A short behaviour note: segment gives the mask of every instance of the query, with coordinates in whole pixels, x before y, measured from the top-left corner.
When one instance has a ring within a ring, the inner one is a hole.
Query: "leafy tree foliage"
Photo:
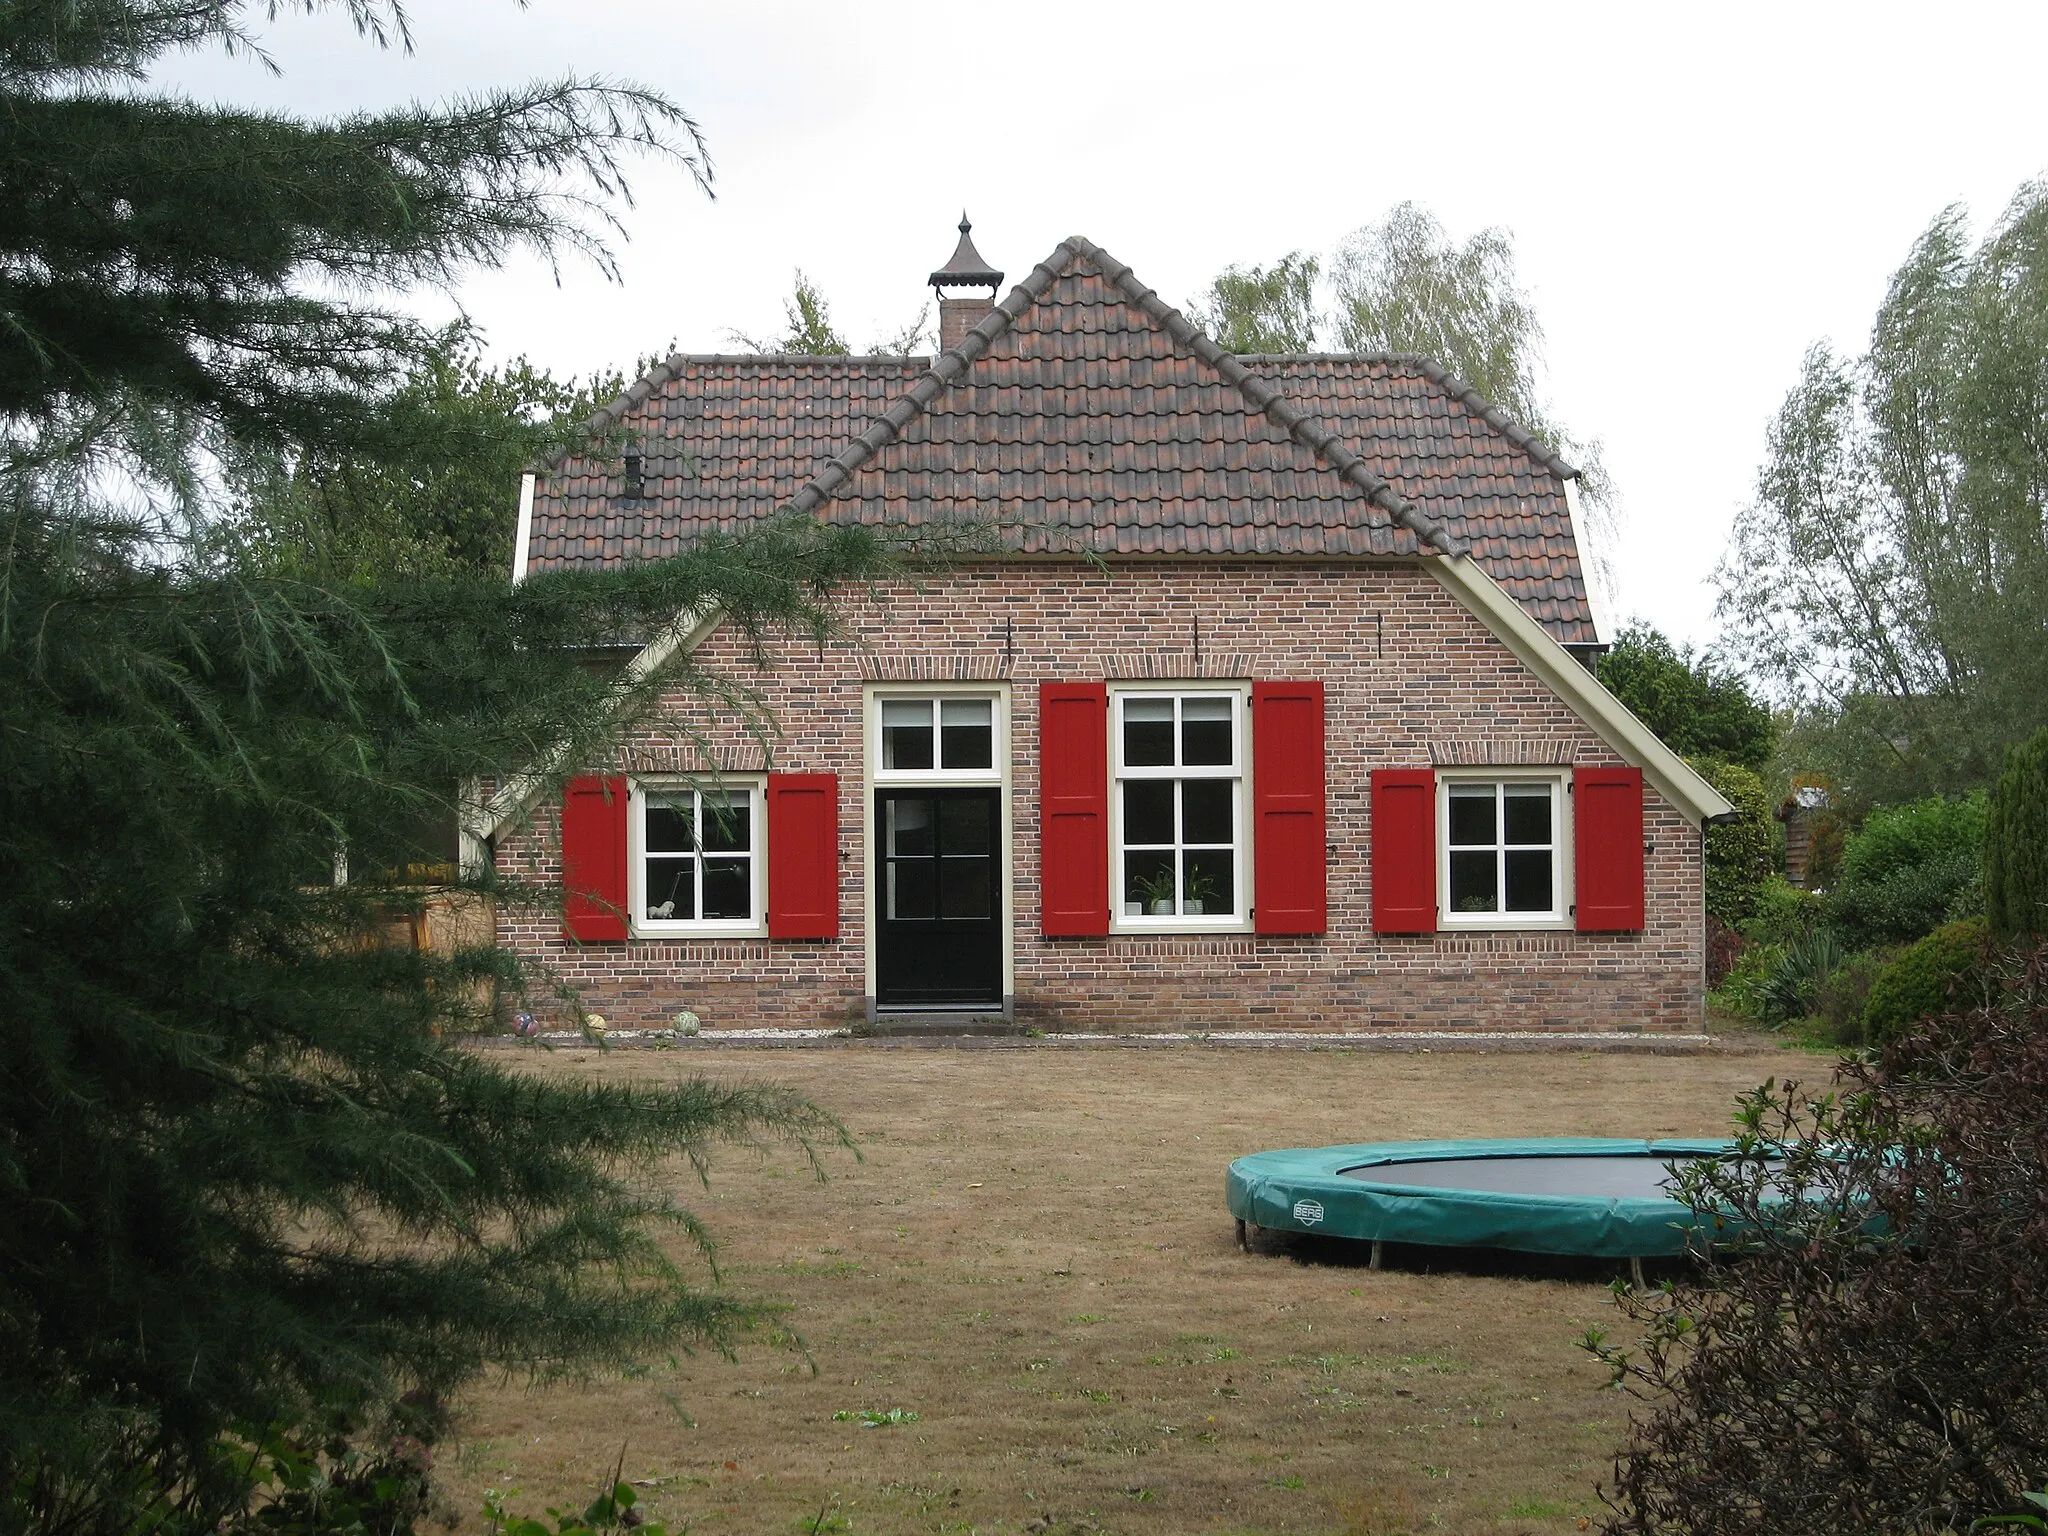
[[[651,92],[573,80],[436,107],[313,123],[150,94],[151,63],[182,46],[252,47],[243,0],[36,0],[0,11],[0,432],[0,925],[0,1020],[0,1527],[55,1532],[209,1532],[243,1516],[257,1472],[332,1424],[368,1424],[414,1391],[433,1398],[488,1364],[553,1376],[680,1345],[728,1346],[759,1310],[689,1282],[704,1230],[647,1182],[666,1159],[705,1168],[721,1141],[838,1136],[820,1110],[780,1090],[691,1081],[628,1091],[523,1074],[451,1045],[500,988],[545,1001],[549,985],[489,946],[434,956],[385,950],[376,936],[418,893],[329,879],[338,846],[358,871],[405,867],[424,811],[453,812],[459,786],[529,766],[591,766],[675,682],[723,696],[685,657],[637,678],[595,675],[578,654],[714,606],[766,648],[783,632],[829,633],[834,590],[901,567],[880,534],[794,518],[622,574],[542,574],[508,590],[479,510],[521,436],[559,403],[538,380],[480,371],[460,349],[366,300],[367,284],[437,282],[520,249],[608,257],[603,240],[631,152],[704,168],[692,124]],[[216,475],[283,474],[309,504],[302,545],[274,540],[251,559]],[[376,0],[337,0],[373,40],[397,38],[403,20]],[[368,552],[388,524],[418,536],[419,556],[379,566]],[[471,883],[507,902],[554,898],[477,875]]]
[[[1689,647],[1679,648],[1650,624],[1639,620],[1625,627],[1596,665],[1600,681],[1667,744],[1688,757],[1718,758],[1760,773],[1769,765],[1776,742],[1776,728],[1769,710],[1738,677],[1721,671]]]
[[[1620,1290],[1617,1300],[1643,1338],[1610,1345],[1598,1331],[1587,1340],[1645,1405],[1617,1462],[1604,1530],[1616,1536],[1831,1536],[1850,1531],[1925,1536],[1960,1530],[1974,1518],[2023,1512],[2048,1473],[2048,1311],[2039,1304],[2048,1243],[2048,956],[2007,960],[1991,1000],[1937,1018],[1886,1047],[1881,1062],[1843,1062],[1841,1092],[1811,1096],[1792,1084],[1766,1084],[1740,1103],[1737,1159],[1696,1165],[1680,1181],[1685,1200],[1713,1223],[1714,1240],[1685,1272],[1655,1291]]]
[[[1322,265],[1317,257],[1296,251],[1267,266],[1229,266],[1213,280],[1207,293],[1191,306],[1191,318],[1228,351],[1243,354],[1281,354],[1314,352],[1320,325],[1316,302],[1316,285]]]
[[[732,332],[734,342],[750,352],[821,356],[853,355],[854,351],[832,321],[828,301],[817,285],[800,270],[796,272],[792,294],[785,302],[786,330],[779,336],[763,338]],[[928,326],[930,310],[928,304],[894,336],[881,339],[866,349],[870,356],[912,356],[929,344]]]
[[[1858,799],[1881,802],[1988,786],[2004,748],[2048,724],[2048,480],[2048,255],[2048,183],[2024,186],[1985,240],[1971,248],[1963,210],[1951,208],[1929,225],[1894,276],[1863,356],[1845,359],[1816,344],[1772,427],[1754,509],[1740,520],[1717,577],[1729,651],[1788,700],[1817,711],[1844,738],[1845,784]]]
[[[463,572],[502,580],[511,568],[513,526],[506,510],[516,504],[521,471],[560,446],[581,440],[583,421],[624,387],[621,378],[591,380],[586,386],[567,385],[521,360],[502,368],[487,365],[474,332],[458,326],[433,338],[380,401],[374,432],[344,451],[326,447],[244,472],[231,536],[250,544],[253,559],[277,573],[362,582],[396,574],[443,575]]]
[[[1706,912],[1731,928],[1753,916],[1775,869],[1776,849],[1771,801],[1758,774],[1740,764],[1700,757],[1691,763],[1736,809],[1737,819],[1705,828]]]
[[[2008,936],[2048,932],[2048,729],[2008,753],[2005,765],[1991,798],[1986,831],[1986,912],[1995,931]]]

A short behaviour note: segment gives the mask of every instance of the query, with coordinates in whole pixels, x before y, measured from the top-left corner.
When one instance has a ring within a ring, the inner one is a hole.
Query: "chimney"
[[[971,224],[964,211],[959,225],[960,239],[947,265],[931,274],[929,281],[939,296],[940,350],[954,349],[994,306],[996,289],[1002,284],[1003,274],[990,268],[971,242]],[[946,290],[954,288],[987,288],[986,296],[951,297]]]

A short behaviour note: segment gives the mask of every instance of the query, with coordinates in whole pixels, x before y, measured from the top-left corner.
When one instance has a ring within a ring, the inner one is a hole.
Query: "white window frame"
[[[704,937],[763,936],[766,932],[766,875],[769,835],[765,774],[737,774],[716,776],[653,776],[631,778],[629,786],[628,827],[628,905],[630,930],[636,938],[661,939]],[[649,795],[664,796],[693,790],[701,793],[747,791],[751,796],[750,915],[747,919],[658,919],[645,917],[645,809]]]
[[[1250,932],[1253,926],[1253,853],[1251,841],[1250,687],[1245,682],[1189,681],[1112,686],[1109,693],[1110,869],[1111,932],[1132,934]],[[1124,783],[1130,779],[1227,778],[1236,784],[1232,810],[1234,869],[1234,910],[1221,914],[1128,915],[1125,910]],[[1123,761],[1125,705],[1133,700],[1184,699],[1191,697],[1227,697],[1231,702],[1233,761],[1228,765],[1126,767]]]
[[[1572,781],[1570,769],[1498,765],[1436,770],[1435,846],[1437,859],[1438,927],[1446,931],[1531,931],[1575,929],[1573,875],[1574,870]],[[1546,784],[1551,787],[1553,810],[1553,909],[1546,913],[1456,912],[1451,908],[1449,823],[1449,802],[1452,785]]]
[[[936,786],[996,786],[1005,781],[1008,756],[1007,719],[1004,693],[992,687],[905,686],[873,689],[867,703],[871,774],[874,785],[925,784]],[[891,769],[884,767],[883,707],[888,703],[932,701],[934,766],[928,769]],[[943,753],[940,722],[943,704],[950,701],[988,702],[991,713],[991,760],[988,768],[974,769],[947,768],[939,766]]]

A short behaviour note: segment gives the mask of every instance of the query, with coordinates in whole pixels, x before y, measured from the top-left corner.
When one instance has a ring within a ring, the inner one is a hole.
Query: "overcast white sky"
[[[730,330],[774,333],[797,266],[818,282],[856,345],[896,331],[930,294],[922,280],[949,255],[963,204],[982,252],[1014,282],[1068,233],[1087,234],[1180,304],[1224,265],[1331,247],[1402,199],[1424,203],[1458,236],[1505,225],[1548,336],[1546,383],[1560,421],[1602,441],[1622,499],[1620,606],[1694,642],[1713,638],[1711,571],[1752,486],[1769,419],[1815,338],[1859,349],[1889,273],[1938,210],[1960,200],[1985,224],[2048,160],[2048,7],[2037,5],[1320,4],[858,5],[807,0],[739,5],[651,0],[412,0],[416,55],[379,54],[332,19],[282,18],[264,34],[284,78],[210,54],[183,59],[170,75],[194,95],[320,113],[434,98],[566,72],[630,79],[667,91],[701,121],[717,164],[715,202],[670,171],[641,174],[618,286],[574,265],[556,277],[534,263],[474,277],[458,296],[497,353],[573,374],[624,366],[657,349],[730,350]]]

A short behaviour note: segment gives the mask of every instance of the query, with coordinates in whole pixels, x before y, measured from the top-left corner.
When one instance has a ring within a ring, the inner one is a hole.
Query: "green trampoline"
[[[1683,1254],[1697,1217],[1669,1192],[1672,1165],[1730,1155],[1734,1144],[1726,1139],[1638,1141],[1591,1138],[1548,1139],[1419,1141],[1276,1150],[1240,1157],[1229,1165],[1225,1194],[1243,1246],[1249,1229],[1262,1228],[1370,1241],[1374,1268],[1383,1242],[1632,1259]]]

